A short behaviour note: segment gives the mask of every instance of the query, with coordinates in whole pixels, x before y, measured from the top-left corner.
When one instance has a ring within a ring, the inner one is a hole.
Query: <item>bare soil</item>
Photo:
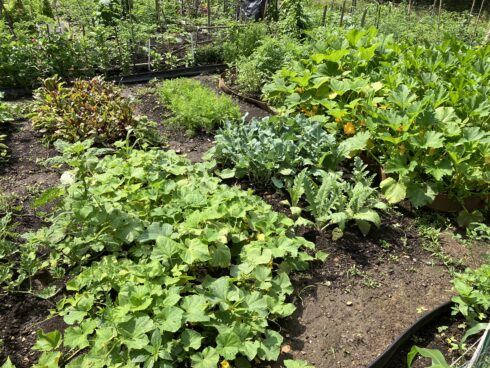
[[[184,154],[193,162],[198,162],[202,160],[202,156],[213,146],[214,135],[206,134],[201,132],[195,136],[191,137],[182,129],[178,129],[178,127],[166,124],[165,119],[167,112],[166,108],[162,104],[147,85],[134,85],[125,87],[124,91],[126,96],[135,98],[137,99],[136,110],[138,114],[148,116],[149,119],[158,123],[161,132],[167,139],[168,148],[175,150],[178,153]],[[233,97],[234,102],[238,105],[243,115],[247,115],[246,120],[249,121],[254,118],[262,118],[268,116],[267,112],[251,104],[244,102],[237,98]],[[218,76],[214,75],[202,75],[194,78],[220,95],[222,93],[218,88]]]
[[[57,184],[59,180],[59,173],[42,165],[42,161],[57,154],[55,150],[48,148],[41,143],[40,139],[27,121],[21,120],[10,124],[6,143],[9,149],[10,156],[8,160],[0,164],[0,193],[4,198],[10,208],[15,208],[13,215],[13,221],[16,225],[15,230],[20,233],[37,230],[46,223],[37,215],[32,207],[32,201],[42,191]],[[36,339],[36,331],[42,329],[49,331],[60,327],[61,321],[57,319],[45,320],[49,315],[49,309],[54,307],[53,302],[40,299],[32,295],[21,292],[8,294],[0,290],[0,339],[3,343],[3,349],[0,349],[0,362],[4,361],[8,355],[17,368],[31,367],[40,355],[31,349]],[[34,288],[41,289],[46,286],[39,280],[34,280]],[[5,216],[1,209],[0,216]],[[47,210],[45,207],[39,210]]]
[[[309,272],[292,275],[296,291],[292,299],[298,308],[293,316],[280,322],[278,328],[285,337],[283,350],[289,352],[281,354],[281,359],[294,358],[304,359],[320,368],[365,368],[406,329],[424,313],[449,300],[452,295],[450,270],[423,248],[426,241],[417,230],[417,213],[392,211],[383,218],[381,230],[375,229],[365,238],[354,227],[347,230],[343,238],[334,242],[329,231],[317,232],[311,229],[299,229],[298,234],[314,242],[319,250],[330,253],[325,263],[315,262]],[[44,224],[31,209],[33,194],[58,182],[60,174],[39,164],[38,160],[55,155],[55,151],[44,147],[27,122],[23,121],[14,124],[8,140],[11,158],[0,170],[0,193],[13,196],[24,208],[15,216],[20,225],[18,230],[22,232],[38,228]],[[30,348],[35,340],[35,332],[41,328],[47,331],[64,328],[63,322],[59,319],[45,320],[53,303],[27,294],[0,294],[0,337],[5,347],[0,352],[0,363],[9,355],[18,368],[31,367],[38,357]],[[133,86],[126,89],[126,94],[137,98],[137,111],[158,122],[168,138],[168,147],[188,156],[194,162],[202,160],[202,155],[214,144],[211,135],[201,135],[191,138],[162,124],[163,108],[146,86]],[[450,230],[441,236],[443,251],[466,264],[474,266],[480,262],[478,251],[467,247],[455,238]],[[443,348],[447,352],[446,337],[457,333],[457,321],[440,321],[441,324],[452,324],[444,337],[436,331],[439,322],[422,334],[418,342]],[[279,203],[281,199],[278,194],[264,190],[255,190],[278,211],[288,213],[287,209]],[[401,368],[406,366],[405,357],[411,346],[407,346],[394,357],[389,368]],[[249,117],[264,117],[266,113],[253,106],[240,102],[241,112],[250,112]],[[212,76],[199,77],[203,83],[216,86]],[[275,368],[282,366],[281,362],[269,365]]]

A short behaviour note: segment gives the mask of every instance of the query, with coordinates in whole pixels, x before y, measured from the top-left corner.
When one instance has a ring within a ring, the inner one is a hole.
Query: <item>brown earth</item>
[[[21,233],[36,230],[46,223],[37,215],[31,205],[34,198],[42,191],[58,183],[60,174],[42,165],[42,161],[56,154],[55,150],[48,148],[40,143],[40,139],[27,121],[20,120],[10,124],[6,143],[9,149],[10,158],[5,162],[0,163],[0,193],[2,197],[0,212],[0,216],[4,216],[5,206],[13,212],[13,221],[15,225],[15,231]],[[32,366],[40,354],[30,349],[36,339],[36,331],[40,329],[51,330],[59,327],[60,321],[56,319],[46,320],[49,315],[49,309],[54,307],[53,302],[40,299],[32,295],[23,292],[11,293],[0,291],[0,345],[0,363],[8,356],[18,368]],[[34,289],[41,289],[46,285],[42,285],[40,280],[34,280]]]
[[[213,135],[201,133],[193,137],[189,137],[183,129],[178,129],[177,127],[165,124],[165,116],[169,113],[147,85],[134,85],[123,88],[126,96],[136,98],[137,101],[136,108],[137,113],[148,116],[150,120],[157,122],[161,132],[167,137],[168,148],[172,149],[179,153],[185,154],[192,162],[196,162],[201,161],[202,157],[213,145]],[[253,118],[262,118],[268,116],[267,112],[255,106],[242,101],[233,97],[234,102],[238,105],[242,113],[247,115],[247,122]],[[212,75],[203,75],[194,78],[221,95],[221,93],[218,89],[218,76]]]
[[[319,233],[310,229],[300,229],[297,233],[316,243],[317,248],[330,254],[326,262],[313,264],[311,271],[292,276],[296,291],[292,299],[298,310],[289,318],[280,322],[278,328],[285,337],[283,348],[290,351],[281,355],[281,359],[293,357],[306,360],[320,368],[337,368],[366,367],[407,328],[425,312],[445,302],[452,296],[449,269],[423,248],[425,240],[418,232],[416,215],[408,210],[401,213],[393,211],[384,217],[381,229],[372,231],[365,239],[354,227],[347,230],[343,238],[334,243],[328,230]],[[16,122],[7,142],[12,156],[0,171],[0,190],[2,194],[14,195],[16,203],[25,205],[15,217],[21,231],[36,229],[43,224],[30,207],[33,193],[58,183],[59,174],[39,164],[36,160],[52,156],[56,153],[42,145],[38,138],[26,122]],[[50,301],[41,300],[31,295],[19,294],[0,294],[0,337],[5,347],[0,352],[0,363],[8,356],[20,368],[32,366],[37,355],[31,351],[37,329],[42,328],[46,331],[64,327],[61,320],[44,321],[53,305]],[[188,138],[184,132],[173,131],[168,127],[162,127],[162,131],[167,134],[169,147],[186,155],[193,161],[201,161],[202,155],[212,146],[213,136],[204,135]],[[126,89],[126,93],[137,97],[137,111],[162,124],[163,108],[146,87],[134,86]],[[465,264],[477,265],[480,261],[477,253],[452,236],[453,229],[441,234],[441,246],[451,257],[463,259]],[[424,334],[425,343],[448,348],[442,335],[432,332],[437,328],[437,324]],[[287,209],[279,203],[280,195],[261,190],[257,192],[277,210],[287,213]],[[409,346],[391,361],[390,368],[403,368]],[[250,111],[249,117],[267,115],[253,106],[240,102],[242,112]],[[204,84],[215,85],[213,77],[199,77]],[[453,325],[445,334],[456,333]],[[282,366],[280,362],[270,365],[274,367]],[[442,325],[453,321],[440,321]]]

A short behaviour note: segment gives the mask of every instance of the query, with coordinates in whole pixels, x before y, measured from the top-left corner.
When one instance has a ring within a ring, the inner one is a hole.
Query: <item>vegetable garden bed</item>
[[[383,218],[381,229],[363,237],[357,229],[348,229],[341,240],[332,241],[328,233],[300,227],[298,234],[315,243],[317,249],[330,254],[326,261],[313,263],[311,271],[291,275],[295,292],[288,298],[297,308],[292,316],[278,321],[275,327],[284,337],[278,363],[272,366],[280,367],[283,360],[292,358],[306,360],[318,367],[366,367],[405,329],[425,312],[452,296],[448,266],[452,260],[463,260],[464,264],[476,265],[480,248],[469,250],[456,239],[449,229],[443,234],[438,255],[444,258],[437,258],[427,250],[428,238],[420,233],[418,217],[424,213],[407,211],[401,213],[391,213]],[[54,303],[68,293],[63,292],[50,300],[43,300],[33,295],[17,294],[1,296],[5,309],[2,315],[4,354],[10,357],[17,367],[31,367],[39,355],[30,349],[36,338],[35,332],[40,328],[46,331],[67,328],[66,324],[59,318],[45,320]],[[16,130],[9,136],[8,145],[13,152],[3,173],[15,172],[15,176],[4,174],[0,183],[3,192],[21,196],[24,207],[15,215],[24,231],[38,228],[40,224],[32,212],[32,191],[25,191],[17,185],[20,181],[42,183],[38,191],[55,181],[59,173],[44,169],[32,160],[25,161],[23,154],[27,148],[35,157],[52,156],[54,152],[43,147],[34,133],[25,122],[18,122]],[[159,119],[164,111],[163,106],[156,109],[153,94],[146,86],[130,87],[125,94],[138,96],[137,111],[154,118],[165,133],[175,132],[174,139],[170,133],[169,146],[189,155],[195,161],[200,161],[203,153],[212,146],[213,135],[196,134],[192,139],[170,127],[164,127]],[[256,192],[277,211],[287,214],[289,210],[275,193],[263,188],[255,188]],[[50,285],[49,278],[40,277],[33,280],[36,289],[40,290]],[[255,187],[250,181],[228,179],[229,183],[246,189]],[[242,103],[242,113],[249,112],[262,117],[264,112]],[[204,84],[215,85],[214,77],[199,77]],[[391,366],[404,366],[397,357]],[[63,287],[64,283],[56,282],[57,287]],[[35,222],[29,221],[31,215]]]

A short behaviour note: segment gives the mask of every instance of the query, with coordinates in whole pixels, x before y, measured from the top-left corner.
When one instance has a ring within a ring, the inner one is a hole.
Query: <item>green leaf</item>
[[[211,258],[209,252],[208,245],[196,238],[186,241],[186,248],[181,257],[184,262],[188,264],[192,264],[197,261],[200,262],[205,262]]]
[[[191,295],[183,298],[181,306],[185,311],[185,321],[193,323],[202,322],[206,322],[210,320],[210,318],[206,311],[208,303],[203,295]]]
[[[172,233],[172,226],[169,224],[157,222],[153,222],[139,237],[138,240],[144,243],[145,242],[157,240],[160,236],[165,237],[169,237]]]
[[[475,325],[467,331],[466,332],[460,342],[460,345],[463,345],[469,337],[479,333],[486,330],[488,328],[489,324],[490,323],[479,323]]]
[[[170,306],[156,311],[156,316],[155,320],[162,330],[171,332],[173,333],[177,331],[182,327],[183,321],[184,311],[180,308],[174,306]]]
[[[196,350],[200,348],[201,344],[201,342],[203,339],[202,335],[195,331],[190,329],[185,329],[180,338],[180,340],[183,346],[183,349],[187,352],[191,349],[192,349]]]
[[[122,337],[122,343],[130,349],[142,349],[149,343],[149,339],[146,335],[146,333],[154,329],[154,324],[148,315],[140,317],[132,317],[129,321],[118,324],[118,330]]]
[[[337,227],[332,230],[332,240],[335,241],[336,241],[342,238],[344,234],[343,230],[339,227]]]
[[[320,261],[323,262],[328,258],[329,254],[322,251],[319,251],[315,253],[315,259]]]
[[[402,183],[398,182],[394,179],[390,177],[384,180],[380,183],[380,187],[384,195],[390,204],[394,204],[401,201],[405,198],[407,194],[407,190],[406,186]]]
[[[49,286],[40,291],[35,294],[36,296],[42,299],[48,299],[52,297],[57,294],[57,290],[56,286]]]
[[[65,194],[65,192],[64,188],[60,187],[54,187],[46,190],[37,198],[35,200],[33,204],[34,209],[35,208],[46,205],[54,200],[59,198]]]
[[[236,356],[242,347],[242,342],[236,333],[232,331],[226,331],[226,332],[219,334],[216,340],[217,344],[216,351],[227,360],[234,360]]]
[[[415,357],[419,354],[424,357],[431,359],[432,366],[428,368],[452,368],[446,361],[443,355],[440,351],[433,349],[420,348],[414,345],[408,354],[407,359],[408,368],[412,367],[412,363]]]
[[[225,169],[218,172],[217,173],[218,176],[223,179],[228,179],[232,178],[236,176],[236,169]]]
[[[370,138],[370,133],[366,131],[367,132],[360,132],[353,136],[345,140],[340,143],[337,149],[339,156],[344,157],[350,157],[355,152],[363,150],[367,147],[367,143]]]
[[[56,330],[51,332],[45,333],[41,330],[37,332],[37,340],[33,347],[34,350],[42,351],[45,352],[53,350],[58,348],[61,344],[62,340],[60,332]]]
[[[261,344],[257,341],[245,341],[242,346],[240,352],[244,354],[248,359],[249,361],[253,361],[255,358],[257,354],[258,349],[260,345]]]
[[[221,245],[220,243],[211,253],[211,257],[212,257],[209,263],[213,267],[217,267],[226,268],[230,266],[231,262],[231,254],[230,249],[225,245]]]
[[[11,361],[9,357],[7,357],[7,359],[4,363],[0,368],[16,368],[14,364]]]
[[[433,187],[433,185],[429,184],[409,183],[407,190],[407,196],[411,203],[417,208],[427,205],[433,202],[437,194]]]
[[[363,220],[356,220],[356,223],[363,236],[367,236],[371,229],[371,227],[372,227],[370,222]]]
[[[57,368],[59,367],[59,363],[61,356],[61,352],[44,352],[39,359],[38,363],[33,366],[33,368]]]
[[[267,330],[266,334],[266,338],[261,340],[260,345],[258,352],[258,357],[263,360],[276,361],[280,353],[280,349],[283,339],[281,335],[277,331]]]
[[[301,360],[284,360],[285,367],[288,368],[316,368],[312,365],[308,364],[308,362]]]
[[[198,353],[191,356],[192,364],[192,368],[216,368],[219,361],[219,355],[216,350],[217,349],[210,347],[206,347],[203,351]]]
[[[420,142],[420,148],[440,148],[444,146],[444,140],[445,142],[444,136],[442,133],[434,131],[429,131],[425,132],[423,137]]]
[[[370,222],[374,224],[375,226],[379,228],[381,224],[381,220],[379,214],[374,210],[366,209],[362,209],[362,210],[354,214],[353,218],[357,220],[361,220]]]
[[[92,334],[97,326],[97,322],[94,320],[86,320],[79,326],[68,327],[65,331],[63,340],[63,344],[68,347],[82,349],[89,346],[88,335]]]

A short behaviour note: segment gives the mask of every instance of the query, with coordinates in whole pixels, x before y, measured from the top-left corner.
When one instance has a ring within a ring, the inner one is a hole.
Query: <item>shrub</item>
[[[219,63],[223,62],[224,57],[223,52],[223,48],[221,44],[216,45],[212,43],[211,45],[207,45],[199,47],[195,50],[194,57],[194,62],[196,65],[207,64]]]
[[[293,39],[286,37],[277,38],[267,37],[261,41],[260,46],[256,48],[252,54],[248,57],[242,57],[237,63],[237,83],[241,91],[251,94],[259,94],[264,84],[271,81],[274,73],[281,68],[284,63],[289,61],[300,54],[301,50],[301,46]]]
[[[239,119],[240,115],[240,111],[229,96],[217,95],[210,89],[202,85],[199,81],[191,79],[176,79],[163,82],[156,90],[157,94],[160,99],[171,112],[172,116],[169,121],[174,124],[184,127],[190,134],[194,134],[199,130],[210,132],[218,126],[226,121],[234,121]]]
[[[248,176],[255,184],[268,185],[272,182],[281,187],[284,178],[292,177],[304,168],[310,166],[317,167],[322,156],[332,151],[336,142],[334,136],[325,132],[319,124],[313,123],[301,116],[295,118],[279,117],[265,118],[261,120],[254,119],[248,124],[226,124],[224,128],[219,131],[215,138],[216,144],[212,152],[217,161],[222,162],[226,165],[233,166],[237,177]]]
[[[227,32],[228,41],[223,44],[224,62],[231,63],[242,57],[247,57],[251,55],[259,44],[260,40],[267,36],[267,28],[265,24],[259,22],[257,23],[252,23],[244,27],[233,27]]]
[[[35,93],[36,102],[33,112],[30,116],[34,128],[40,131],[48,142],[52,142],[58,139],[74,142],[79,140],[92,139],[98,144],[106,145],[127,136],[129,132],[133,131],[137,137],[155,143],[159,140],[154,130],[155,125],[144,118],[136,117],[133,111],[131,101],[121,95],[120,90],[112,83],[103,81],[99,76],[88,81],[82,80],[75,80],[73,87],[66,87],[59,77],[55,76],[44,81],[43,86]]]
[[[372,148],[368,153],[384,170],[389,177],[380,184],[388,200],[394,204],[407,197],[416,208],[431,203],[440,192],[462,202],[474,196],[484,199],[489,196],[490,170],[490,138],[488,118],[490,110],[490,99],[486,82],[490,67],[482,61],[490,56],[490,45],[473,48],[450,37],[438,46],[401,41],[396,43],[391,36],[378,36],[375,28],[367,30],[333,31],[326,33],[316,44],[308,58],[297,60],[278,72],[274,81],[263,88],[268,99],[278,104],[286,112],[303,112],[314,120],[323,122],[325,128],[343,140],[359,131],[370,132]]]

